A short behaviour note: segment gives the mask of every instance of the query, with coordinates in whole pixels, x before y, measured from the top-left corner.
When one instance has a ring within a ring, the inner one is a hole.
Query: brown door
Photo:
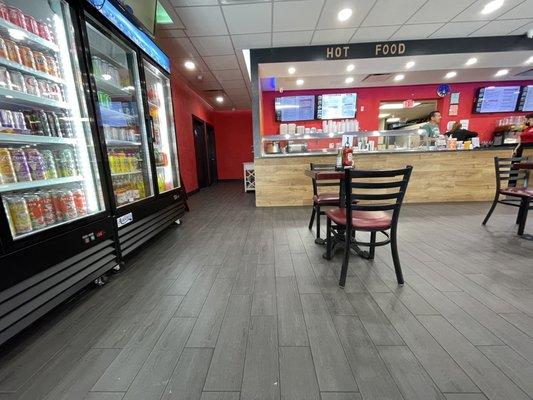
[[[197,177],[199,189],[209,186],[208,164],[207,149],[206,144],[205,123],[198,119],[193,117],[193,131],[195,147],[196,165],[197,173]]]
[[[218,174],[217,167],[216,150],[215,133],[213,125],[207,124],[206,125],[207,154],[209,170],[209,186],[218,182]]]

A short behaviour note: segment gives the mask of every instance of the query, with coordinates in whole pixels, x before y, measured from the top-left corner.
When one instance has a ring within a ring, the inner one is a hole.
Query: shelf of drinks
[[[8,133],[0,132],[0,143],[27,144],[55,144],[72,145],[77,143],[77,139],[71,138],[52,137],[46,136],[35,135],[18,133]]]
[[[70,105],[67,103],[49,99],[29,94],[19,91],[4,88],[0,86],[0,104],[4,104],[7,103],[11,105],[15,105],[24,107],[35,108],[35,106],[44,107],[51,109],[70,109]]]
[[[52,179],[29,181],[13,183],[0,184],[0,193],[5,192],[13,191],[26,190],[47,187],[79,182],[83,181],[85,178],[82,176],[74,176],[70,177],[64,177]]]
[[[28,46],[33,50],[36,48],[47,51],[59,52],[59,48],[56,44],[41,37],[29,31],[25,30],[18,26],[0,17],[0,33],[3,37],[7,37],[16,42],[17,44],[22,43]],[[10,28],[12,30],[21,32],[20,37],[22,39],[14,38],[9,32]]]
[[[114,177],[121,177],[135,175],[141,174],[144,172],[140,170],[138,171],[125,172],[117,173],[111,173],[111,176]]]
[[[138,147],[142,145],[142,143],[140,142],[128,141],[124,140],[106,139],[106,146],[109,147]]]
[[[60,221],[53,224],[47,225],[46,227],[38,229],[34,229],[28,232],[20,234],[18,234],[14,236],[14,240],[19,240],[33,235],[45,231],[49,230],[56,227],[61,226],[80,220],[88,217],[97,213],[98,212],[93,212],[95,213],[87,213],[86,215],[82,215],[74,218],[63,221]]]
[[[137,116],[126,114],[122,112],[111,109],[106,107],[100,106],[100,113],[102,117],[103,123],[114,126],[127,126],[130,124],[127,122],[134,122],[137,118]]]
[[[94,76],[95,82],[98,90],[105,92],[112,96],[116,96],[132,98],[134,93],[134,87],[130,86],[133,90],[129,91],[120,86],[117,85],[110,80],[106,80],[98,76]]]
[[[25,74],[31,75],[37,78],[41,78],[50,81],[60,84],[65,84],[64,80],[60,78],[41,71],[37,70],[7,59],[0,56],[0,65],[10,69],[16,70]]]

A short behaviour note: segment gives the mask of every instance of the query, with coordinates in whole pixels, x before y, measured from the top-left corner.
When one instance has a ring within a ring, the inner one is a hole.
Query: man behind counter
[[[441,113],[438,111],[432,111],[428,116],[428,122],[420,127],[420,128],[425,130],[430,138],[438,138],[440,134],[439,124],[441,119]]]
[[[470,131],[466,129],[463,129],[462,126],[461,122],[455,122],[449,132],[446,132],[446,135],[449,135],[450,137],[455,138],[459,141],[466,141],[478,136],[477,132]]]

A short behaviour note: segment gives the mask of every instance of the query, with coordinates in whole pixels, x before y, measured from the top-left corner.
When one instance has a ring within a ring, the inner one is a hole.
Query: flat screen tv
[[[334,119],[355,118],[356,112],[356,107],[357,93],[343,93],[341,94],[329,94],[319,95],[317,99],[317,118],[325,120]]]
[[[532,112],[533,110],[533,85],[526,85],[528,86],[523,86],[518,104],[518,110],[524,112]]]
[[[520,86],[491,86],[478,89],[477,98],[476,96],[475,111],[477,113],[488,113],[511,112],[516,111],[518,98],[520,93]]]
[[[295,96],[279,97],[275,99],[275,104],[276,120],[282,122],[288,122],[312,120],[315,120],[315,95],[307,95],[305,96]]]

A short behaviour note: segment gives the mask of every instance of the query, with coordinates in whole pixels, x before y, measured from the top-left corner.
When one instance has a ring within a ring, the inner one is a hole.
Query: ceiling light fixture
[[[414,61],[410,61],[406,63],[405,68],[409,69],[413,67],[415,64],[415,62]]]
[[[111,80],[112,76],[109,74],[102,74],[102,79],[108,81],[106,80]]]
[[[533,56],[530,56],[525,62],[525,64],[529,64],[533,63]]]
[[[391,115],[392,114],[386,113],[380,113],[378,116],[379,119],[382,119],[387,117]]]
[[[355,69],[355,65],[354,64],[350,64],[346,67],[346,71],[349,72],[353,71]]]
[[[402,109],[404,108],[404,104],[402,103],[384,103],[380,105],[379,109],[382,110],[387,110]],[[416,107],[420,105],[422,103],[418,102],[414,102],[413,107]]]
[[[469,66],[474,64],[477,63],[478,59],[475,57],[471,57],[473,58],[469,58],[466,62],[465,65]]]
[[[455,71],[451,71],[447,73],[446,72],[445,78],[448,79],[452,78],[456,76],[457,76],[457,72]]]
[[[485,14],[484,15],[492,13],[503,6],[504,2],[504,0],[492,0],[485,5],[481,12],[481,14]]]
[[[352,83],[354,80],[354,78],[352,77],[348,77],[345,79],[345,83],[348,84]]]
[[[387,123],[398,122],[400,121],[400,118],[398,117],[391,117],[393,118],[388,118],[386,121]]]
[[[224,99],[222,96],[217,96],[215,100],[219,103],[223,103]]]
[[[184,63],[184,67],[189,70],[194,70],[196,67],[195,63],[191,61],[187,61]]]
[[[346,8],[342,9],[338,12],[337,17],[339,21],[344,22],[348,20],[352,15],[353,12],[351,8]]]
[[[504,76],[508,74],[509,72],[509,70],[507,69],[500,69],[502,70],[498,70],[495,75],[497,77]]]
[[[293,74],[296,72],[296,68],[294,67],[289,67],[288,69],[288,73],[292,75]]]
[[[402,81],[405,77],[405,75],[403,74],[398,74],[394,77],[394,81]]]
[[[298,79],[297,78],[296,83],[298,86],[302,86],[304,84],[304,80],[302,79]]]

